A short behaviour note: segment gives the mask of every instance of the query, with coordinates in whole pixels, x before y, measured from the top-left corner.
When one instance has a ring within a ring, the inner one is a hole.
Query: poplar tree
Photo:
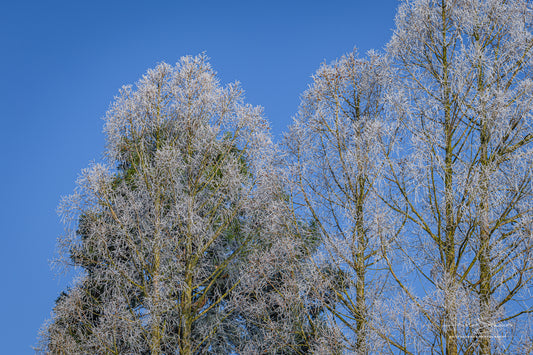
[[[393,37],[387,48],[396,76],[388,96],[390,117],[398,123],[397,149],[387,152],[389,193],[384,199],[405,225],[396,244],[396,262],[388,262],[389,271],[402,291],[401,300],[409,302],[408,311],[401,314],[396,328],[390,327],[391,344],[404,344],[397,349],[413,353],[429,351],[444,354],[522,352],[531,351],[530,329],[532,264],[531,252],[533,245],[531,226],[533,213],[532,176],[532,122],[533,84],[531,72],[533,62],[532,7],[529,1],[471,0],[406,0],[399,8]]]
[[[324,281],[332,285],[321,301],[331,317],[330,324],[338,330],[341,343],[346,351],[361,354],[380,351],[380,343],[373,317],[374,308],[385,286],[386,274],[381,271],[381,245],[386,242],[389,226],[385,207],[376,192],[382,179],[382,147],[389,134],[384,120],[383,93],[391,77],[385,58],[373,52],[363,59],[355,51],[330,64],[324,64],[313,76],[313,82],[303,95],[299,111],[285,139],[294,192],[293,202],[297,213],[313,221],[319,234],[324,261],[317,261],[317,272]]]
[[[82,269],[79,280],[58,299],[53,317],[42,334],[43,351],[53,353],[147,353],[154,354],[169,353],[192,354],[210,351],[218,353],[231,352],[239,331],[229,299],[240,283],[245,271],[239,263],[250,240],[261,233],[255,226],[254,208],[269,199],[263,193],[269,190],[265,172],[271,143],[261,109],[243,103],[243,91],[235,83],[222,88],[205,56],[182,58],[174,67],[163,63],[151,70],[134,87],[124,86],[106,116],[105,131],[107,135],[106,163],[92,165],[81,174],[76,192],[62,201],[61,210],[67,223],[67,234],[60,239],[63,260]]]

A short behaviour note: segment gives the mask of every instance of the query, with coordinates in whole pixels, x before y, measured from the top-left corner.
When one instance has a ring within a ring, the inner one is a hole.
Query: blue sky
[[[183,55],[206,52],[222,83],[241,81],[249,103],[263,106],[277,140],[285,131],[298,107],[300,95],[311,81],[310,77],[323,61],[328,62],[357,47],[363,53],[370,49],[382,50],[392,33],[398,0],[258,1],[53,1],[2,1],[0,5],[0,114],[1,123],[0,214],[0,260],[3,277],[0,294],[3,310],[0,333],[1,354],[29,354],[36,343],[38,329],[50,315],[56,297],[70,280],[69,275],[61,276],[49,267],[56,247],[56,239],[64,229],[55,211],[60,197],[73,191],[78,173],[92,161],[100,159],[104,148],[103,116],[121,86],[135,82],[148,69],[163,61],[173,64]]]

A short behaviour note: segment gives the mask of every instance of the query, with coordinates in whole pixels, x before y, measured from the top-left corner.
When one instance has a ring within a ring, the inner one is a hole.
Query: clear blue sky
[[[258,1],[179,1],[36,1],[13,0],[0,2],[0,108],[1,130],[0,149],[2,160],[0,167],[0,260],[3,277],[0,283],[2,314],[0,325],[0,354],[30,354],[36,342],[38,329],[50,315],[56,297],[70,280],[68,276],[59,277],[49,266],[56,247],[56,239],[63,229],[55,210],[61,196],[71,193],[78,173],[91,161],[100,159],[104,147],[103,116],[121,85],[133,83],[148,69],[163,61],[173,64],[183,55],[206,52],[223,83],[239,80],[246,91],[247,102],[264,107],[276,138],[286,129],[298,107],[300,95],[311,81],[310,77],[322,62],[335,59],[356,46],[362,53],[373,48],[382,49],[392,33],[398,0]]]

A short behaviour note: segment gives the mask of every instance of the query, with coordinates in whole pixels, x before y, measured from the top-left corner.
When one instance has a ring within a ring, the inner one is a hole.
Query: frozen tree
[[[394,248],[394,257],[387,258],[390,274],[404,293],[398,298],[410,312],[398,314],[399,320],[391,316],[390,343],[401,351],[414,353],[424,351],[450,354],[478,352],[484,354],[531,350],[532,274],[533,221],[532,168],[533,161],[532,126],[533,82],[531,78],[533,37],[531,31],[533,9],[527,0],[405,0],[399,8],[394,35],[387,48],[395,73],[394,85],[387,94],[388,113],[398,124],[397,149],[387,150],[389,193],[383,199],[406,222]]]
[[[331,324],[336,327],[346,352],[362,354],[380,350],[379,334],[372,316],[374,305],[379,299],[385,285],[386,273],[381,272],[381,245],[385,244],[390,227],[386,209],[376,192],[381,186],[382,150],[389,134],[383,116],[382,93],[389,79],[388,67],[384,59],[372,51],[366,59],[360,59],[355,51],[328,65],[323,65],[313,77],[313,83],[303,95],[299,112],[285,138],[295,195],[294,200],[296,212],[313,221],[320,237],[322,258],[316,258],[316,272],[331,286],[322,299],[331,319]]]
[[[242,262],[252,240],[260,235],[253,209],[276,197],[263,195],[270,191],[267,167],[272,155],[268,128],[259,108],[244,104],[242,90],[235,84],[221,87],[205,56],[183,58],[173,67],[163,63],[151,70],[133,87],[124,87],[107,113],[105,131],[107,135],[106,164],[94,164],[80,175],[76,192],[62,201],[61,211],[67,223],[67,234],[60,239],[63,260],[83,271],[78,281],[57,300],[53,317],[43,330],[42,347],[43,352],[76,354],[85,353],[171,353],[190,354],[207,352],[226,353],[234,351],[241,332],[230,297],[245,277]]]

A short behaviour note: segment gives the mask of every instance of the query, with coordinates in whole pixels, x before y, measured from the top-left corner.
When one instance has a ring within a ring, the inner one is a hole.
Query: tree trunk
[[[358,178],[358,191],[356,211],[357,215],[356,220],[357,246],[356,263],[356,272],[357,276],[356,287],[356,313],[357,317],[356,322],[356,348],[358,354],[367,354],[366,333],[366,310],[365,287],[365,251],[367,246],[367,242],[364,227],[364,217],[363,213],[364,209],[365,179],[365,175],[360,175]]]
[[[489,203],[488,199],[489,189],[488,145],[489,139],[487,129],[484,122],[482,125],[481,140],[481,197],[480,209],[481,213],[480,228],[480,244],[479,257],[480,287],[479,291],[480,321],[479,327],[480,341],[480,354],[487,355],[491,353],[490,328],[490,306],[491,278],[490,253],[489,214]]]

